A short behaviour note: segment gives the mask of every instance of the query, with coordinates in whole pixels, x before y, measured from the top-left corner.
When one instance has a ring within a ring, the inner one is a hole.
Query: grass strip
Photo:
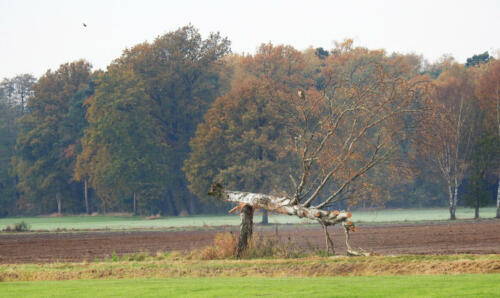
[[[500,274],[500,255],[445,255],[433,256],[425,255],[358,257],[310,257],[291,259],[208,260],[193,259],[178,257],[173,252],[166,257],[162,255],[133,258],[124,257],[95,262],[71,263],[25,264],[8,264],[0,265],[0,282],[19,281],[102,279],[157,278],[196,277],[296,277],[347,276],[406,275],[425,274],[431,275],[442,274],[478,274],[493,273]]]
[[[185,278],[151,279],[97,280],[23,282],[12,282],[0,283],[0,292],[3,297],[253,297],[257,296],[276,297],[459,297],[497,297],[500,292],[500,274],[478,274],[476,275],[438,275],[396,276],[342,277],[300,278],[254,278],[250,277],[230,278]]]

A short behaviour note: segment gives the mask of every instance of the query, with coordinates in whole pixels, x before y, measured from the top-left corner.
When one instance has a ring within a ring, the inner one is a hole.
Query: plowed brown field
[[[229,231],[237,233],[237,227],[222,227],[216,230],[178,231],[107,231],[64,233],[44,233],[0,234],[0,263],[37,263],[63,261],[90,261],[96,258],[102,259],[114,253],[119,255],[142,252],[153,253],[160,251],[186,251],[200,248],[212,244],[215,234]],[[359,225],[360,231],[352,234],[352,245],[381,255],[402,254],[451,254],[462,253],[485,254],[500,254],[500,220],[484,220],[482,221],[425,223],[413,224],[397,224],[370,226]],[[256,227],[256,234],[265,237],[279,237],[281,241],[307,250],[324,249],[323,230],[317,225],[287,226]],[[345,250],[343,231],[339,227],[329,228],[332,232],[338,254],[343,254]]]

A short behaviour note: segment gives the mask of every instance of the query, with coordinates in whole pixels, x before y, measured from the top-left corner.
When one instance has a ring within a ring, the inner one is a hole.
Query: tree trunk
[[[86,214],[90,215],[90,211],[88,197],[88,182],[86,178],[84,180],[84,196],[85,202]]]
[[[331,250],[332,254],[335,254],[334,244],[328,232],[327,228],[328,226],[322,222],[320,221],[319,221],[323,228],[324,229],[326,246],[326,251],[327,255]]]
[[[262,225],[266,225],[270,224],[268,222],[268,211],[264,209],[262,211],[262,219],[261,223]]]
[[[293,198],[283,197],[277,197],[272,195],[234,191],[223,190],[222,186],[216,183],[208,194],[215,197],[220,198],[225,201],[241,204],[247,204],[254,207],[256,209],[264,209],[273,212],[283,214],[296,216],[300,218],[308,218],[314,220],[320,220],[329,225],[334,225],[345,221],[351,217],[351,212],[339,211],[332,212],[318,208],[311,207],[307,207],[297,204],[293,204]]]
[[[134,191],[133,196],[133,214],[136,215],[137,215],[136,200],[136,194]]]
[[[247,248],[252,236],[253,222],[253,218],[254,208],[246,203],[241,210],[240,216],[241,220],[240,229],[240,233],[236,250],[236,257],[240,259],[242,255]]]
[[[496,210],[496,218],[499,218],[500,220],[500,176],[498,179],[497,191],[497,195]]]
[[[479,200],[480,200],[479,196],[476,195],[475,202],[475,214],[474,219],[479,219],[479,204],[480,204]]]
[[[452,190],[451,185],[448,186],[449,196],[449,204],[450,216],[450,220],[455,220],[456,218],[455,214],[456,208],[454,196],[454,194]]]
[[[455,215],[458,202],[458,189],[459,185],[458,184],[456,176],[455,178],[454,193],[453,200],[454,198],[453,209],[453,215],[455,221],[456,217]]]
[[[62,214],[62,204],[61,195],[58,191],[56,194],[57,210],[58,208],[57,214],[60,215]]]

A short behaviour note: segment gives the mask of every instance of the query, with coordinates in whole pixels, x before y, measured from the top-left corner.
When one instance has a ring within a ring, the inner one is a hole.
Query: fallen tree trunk
[[[236,211],[241,211],[241,231],[237,247],[236,256],[239,258],[248,245],[249,235],[251,236],[251,227],[248,234],[248,223],[253,224],[253,211],[260,208],[272,212],[316,220],[322,225],[325,233],[326,243],[326,250],[335,253],[332,241],[328,233],[327,226],[334,225],[340,223],[344,226],[346,235],[346,242],[348,255],[367,255],[366,253],[353,250],[348,243],[349,241],[349,232],[354,230],[354,225],[348,220],[351,216],[351,212],[339,211],[330,211],[313,208],[304,207],[298,204],[292,204],[293,200],[287,197],[280,197],[264,194],[224,190],[221,184],[217,183],[211,186],[211,191],[207,194],[223,200],[240,204],[228,212],[232,213]]]
[[[332,212],[320,209],[304,207],[298,204],[292,204],[293,200],[287,197],[280,197],[264,194],[235,191],[224,190],[220,184],[213,184],[211,190],[208,194],[226,201],[241,204],[246,204],[253,207],[255,209],[264,209],[272,212],[294,216],[301,218],[308,218],[314,220],[320,221],[326,225],[333,225],[345,221],[351,217],[351,213],[343,211],[334,211]]]

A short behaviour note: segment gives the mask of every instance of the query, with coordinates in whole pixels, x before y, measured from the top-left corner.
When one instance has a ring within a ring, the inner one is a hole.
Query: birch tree
[[[423,137],[421,143],[423,152],[434,166],[435,165],[446,184],[448,195],[448,202],[451,221],[456,219],[456,209],[458,201],[458,189],[467,171],[474,137],[474,83],[469,72],[460,65],[456,64],[450,66],[446,71],[442,73],[435,83],[430,110],[422,121],[425,127],[421,132]]]

